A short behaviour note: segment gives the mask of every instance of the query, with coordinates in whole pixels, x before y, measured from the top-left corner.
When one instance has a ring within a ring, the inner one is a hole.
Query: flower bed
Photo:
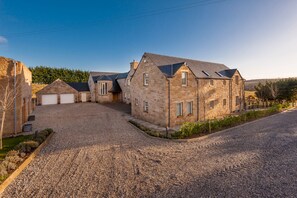
[[[12,150],[8,151],[5,157],[0,163],[0,183],[2,183],[13,171],[17,169],[26,158],[43,142],[47,139],[46,138],[54,131],[51,129],[45,129],[28,137],[24,136],[24,141],[22,141],[15,146]],[[16,137],[14,138],[18,138],[20,137]]]

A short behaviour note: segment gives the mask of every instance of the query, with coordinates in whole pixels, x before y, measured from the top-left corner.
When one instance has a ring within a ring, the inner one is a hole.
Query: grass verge
[[[25,141],[30,140],[33,138],[33,135],[21,135],[16,137],[12,137],[4,138],[3,141],[3,147],[0,151],[0,161],[4,160],[5,157],[9,151],[14,149],[14,147],[20,143]]]

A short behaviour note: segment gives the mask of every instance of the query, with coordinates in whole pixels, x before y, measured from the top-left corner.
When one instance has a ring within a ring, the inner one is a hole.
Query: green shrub
[[[17,168],[17,164],[6,160],[5,160],[3,161],[2,161],[1,165],[3,165],[6,169],[7,173],[8,172],[15,170]]]
[[[44,130],[48,132],[48,136],[50,133],[53,133],[53,129],[49,128],[48,128]]]
[[[35,141],[31,140],[30,141],[26,141],[21,143],[16,146],[16,149],[20,151],[20,152],[29,153],[31,152],[39,146],[39,143]]]
[[[5,157],[5,161],[7,161],[17,164],[23,161],[23,158],[22,158],[17,155],[15,156],[7,156]]]
[[[6,178],[8,174],[6,167],[1,163],[0,166],[0,179],[2,180]]]
[[[6,157],[11,156],[18,156],[19,155],[19,151],[14,150],[10,150],[6,155]]]

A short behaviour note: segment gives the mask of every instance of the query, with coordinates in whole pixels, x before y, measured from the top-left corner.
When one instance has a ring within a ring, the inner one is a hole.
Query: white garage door
[[[42,95],[42,105],[48,105],[57,104],[58,102],[57,98],[57,94],[53,94],[49,95]]]
[[[74,94],[60,94],[60,103],[63,104],[74,103],[75,102],[74,98]]]

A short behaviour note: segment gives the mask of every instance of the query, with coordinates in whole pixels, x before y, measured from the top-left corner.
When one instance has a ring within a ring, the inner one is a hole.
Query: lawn
[[[15,146],[21,142],[28,140],[31,140],[32,139],[32,135],[21,135],[21,136],[5,138],[3,140],[3,149],[0,150],[0,160],[3,160],[5,157],[8,151],[13,150]]]

